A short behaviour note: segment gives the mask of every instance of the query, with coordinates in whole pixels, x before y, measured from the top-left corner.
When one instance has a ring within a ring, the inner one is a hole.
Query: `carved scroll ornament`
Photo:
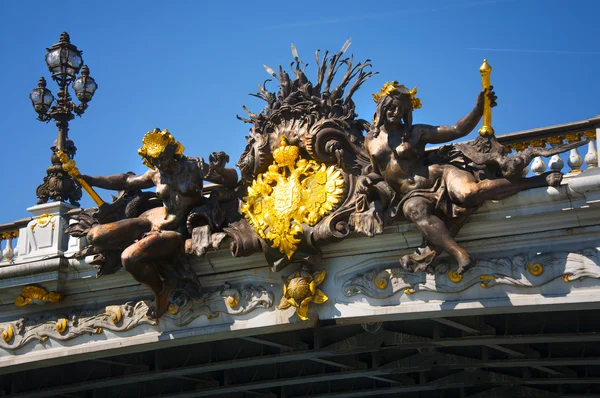
[[[529,289],[539,287],[559,278],[565,283],[586,278],[600,279],[600,262],[596,248],[589,248],[578,252],[549,252],[529,257],[524,254],[501,258],[477,261],[477,266],[460,275],[456,273],[456,267],[441,263],[432,274],[410,272],[400,268],[390,268],[379,271],[372,270],[354,277],[344,283],[342,288],[345,296],[350,297],[360,294],[377,299],[384,299],[399,294],[413,295],[421,292],[444,293],[458,293],[476,285],[485,289],[500,285],[520,288],[525,292]]]

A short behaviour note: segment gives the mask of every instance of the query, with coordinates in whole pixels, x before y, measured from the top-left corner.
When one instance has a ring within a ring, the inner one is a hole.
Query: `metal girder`
[[[596,342],[600,341],[600,333],[571,333],[500,336],[474,336],[455,338],[444,338],[436,340],[388,331],[382,331],[374,334],[364,332],[323,349],[285,353],[276,355],[262,356],[168,369],[76,383],[19,394],[15,397],[35,397],[54,396],[81,391],[145,382],[162,379],[179,377],[231,369],[247,368],[271,364],[320,359],[335,362],[334,357],[393,349],[405,350],[423,348],[448,347],[463,347],[496,344],[520,346],[524,344],[539,343],[551,343]],[[476,360],[468,366],[472,368],[503,367],[566,366],[581,365],[600,365],[600,358],[579,358],[519,359],[497,360],[484,361]],[[353,370],[349,372],[337,372],[322,376],[340,378],[342,373],[349,374],[355,373],[351,377],[367,377],[378,378],[391,374],[404,373],[398,369],[388,369],[394,365],[387,364],[374,370]],[[435,364],[433,368],[450,369],[460,369],[466,366],[459,364]],[[385,376],[381,381],[391,382]],[[427,371],[429,363],[421,369]],[[418,367],[410,370],[418,371]],[[561,373],[560,367],[556,372]]]
[[[15,397],[22,398],[34,398],[60,395],[78,391],[109,387],[149,381],[166,378],[174,378],[196,374],[231,369],[240,368],[295,361],[310,360],[314,358],[322,358],[339,356],[369,352],[373,350],[361,347],[357,347],[353,349],[333,349],[313,350],[282,354],[276,355],[260,356],[243,359],[218,362],[199,365],[188,366],[160,371],[142,373],[72,384],[64,386],[48,388],[44,390],[15,395]]]
[[[438,323],[460,330],[467,333],[478,334],[484,334],[491,335],[495,334],[495,328],[492,327],[484,323],[484,321],[480,318],[464,318],[459,320],[455,319],[441,318],[432,318],[431,320]]]
[[[287,386],[300,384],[326,382],[328,381],[353,379],[359,377],[364,377],[384,375],[389,374],[389,371],[375,370],[361,370],[357,371],[337,372],[300,377],[294,377],[247,383],[241,383],[236,385],[219,387],[200,391],[194,391],[177,394],[165,395],[159,396],[162,398],[188,398],[212,396],[236,392],[245,392],[245,391]],[[158,396],[149,398],[158,398]]]

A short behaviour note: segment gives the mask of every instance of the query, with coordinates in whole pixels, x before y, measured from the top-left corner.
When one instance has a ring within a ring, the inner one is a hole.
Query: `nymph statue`
[[[142,157],[144,162],[150,169],[141,175],[123,174],[99,177],[81,176],[89,185],[112,190],[138,190],[156,187],[156,194],[162,202],[162,206],[149,209],[137,217],[123,219],[115,222],[95,225],[87,233],[88,242],[100,251],[105,250],[122,250],[121,261],[124,268],[139,282],[149,287],[155,295],[155,302],[151,316],[158,318],[166,311],[173,288],[173,279],[168,276],[175,261],[183,255],[186,230],[186,220],[191,210],[200,205],[203,198],[203,181],[206,180],[229,187],[237,186],[237,173],[235,169],[225,168],[227,157],[223,152],[211,154],[209,165],[205,163],[202,158],[190,158],[183,155],[184,147],[166,130],[153,129],[143,137],[143,145],[138,152]],[[193,271],[189,276],[195,278]]]
[[[412,271],[424,271],[438,254],[443,251],[449,254],[457,261],[459,275],[475,265],[475,261],[454,239],[465,220],[476,208],[488,200],[499,200],[529,188],[560,185],[562,173],[551,172],[527,178],[522,177],[523,171],[534,156],[558,153],[569,148],[539,149],[537,153],[530,150],[506,158],[503,147],[492,137],[481,137],[474,142],[443,147],[430,155],[426,155],[426,145],[446,143],[466,136],[476,127],[483,114],[485,98],[489,98],[491,106],[496,106],[496,96],[491,87],[480,92],[473,110],[452,126],[434,126],[422,124],[413,124],[413,109],[420,107],[420,100],[415,97],[416,89],[410,90],[396,82],[386,84],[379,94],[374,95],[377,105],[373,123],[365,139],[365,146],[371,161],[371,171],[360,178],[358,192],[375,197],[383,191],[376,187],[382,182],[391,195],[387,207],[392,218],[403,218],[414,222],[424,237],[424,243],[415,253],[403,256],[400,261],[402,266]]]

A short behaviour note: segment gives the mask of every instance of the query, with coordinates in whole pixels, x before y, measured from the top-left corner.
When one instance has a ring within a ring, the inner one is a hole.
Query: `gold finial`
[[[405,89],[406,89],[406,94],[410,95],[412,107],[414,109],[420,109],[422,106],[420,99],[416,97],[417,92],[417,88],[416,86],[411,90],[401,85],[396,81],[386,82],[379,93],[373,94],[373,100],[377,103],[382,97],[391,95],[393,93],[399,91],[397,85]]]
[[[479,69],[481,74],[488,73],[489,73],[492,71],[492,67],[488,64],[487,58],[486,60],[485,58],[482,64]]]
[[[142,140],[143,146],[139,148],[138,153],[143,159],[143,164],[154,170],[152,160],[158,158],[166,149],[168,145],[174,145],[176,149],[175,150],[175,155],[182,155],[185,147],[173,137],[167,129],[161,131],[157,128],[146,133]]]
[[[486,137],[494,135],[494,130],[491,125],[492,123],[492,113],[491,104],[487,91],[484,100],[483,123],[481,129],[480,127],[479,133],[482,137]],[[492,67],[488,64],[487,59],[485,59],[479,69],[481,75],[482,81],[482,89],[489,89],[491,83],[490,74],[491,76]]]

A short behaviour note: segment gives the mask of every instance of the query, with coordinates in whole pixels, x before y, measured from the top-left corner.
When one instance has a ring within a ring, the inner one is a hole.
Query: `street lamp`
[[[63,169],[57,151],[63,151],[72,159],[77,149],[68,137],[68,124],[76,115],[80,116],[84,113],[98,86],[95,81],[89,74],[89,69],[87,65],[83,65],[82,53],[75,45],[71,44],[69,34],[64,31],[60,36],[59,42],[48,48],[45,59],[52,78],[59,85],[58,98],[53,106],[54,96],[46,87],[46,80],[42,76],[38,82],[38,87],[32,90],[29,96],[33,107],[38,115],[38,120],[45,122],[55,120],[58,130],[58,136],[52,148],[51,166],[47,170],[47,175],[41,185],[37,189],[38,205],[50,201],[68,201],[77,206],[82,195],[81,188]],[[73,103],[68,89],[71,84],[80,104]],[[80,77],[76,75],[81,71]]]

